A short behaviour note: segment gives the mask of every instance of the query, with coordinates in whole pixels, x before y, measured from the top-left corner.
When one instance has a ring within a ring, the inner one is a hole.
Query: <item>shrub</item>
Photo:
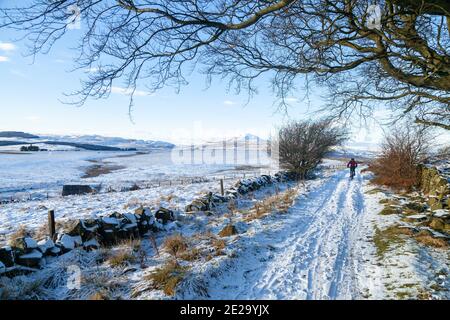
[[[393,129],[384,139],[380,156],[375,159],[369,166],[370,169],[375,175],[373,182],[382,185],[388,186],[398,190],[401,189],[411,190],[413,187],[418,185],[420,178],[420,172],[417,166],[426,159],[430,145],[427,141],[429,138],[427,130],[407,127],[402,129],[397,128]]]
[[[302,121],[291,122],[285,125],[279,130],[278,134],[279,160],[281,167],[297,174],[300,179],[305,179],[310,171],[317,167],[326,154],[334,147],[343,143],[347,136],[345,129],[334,126],[331,121],[323,120],[318,122]]]

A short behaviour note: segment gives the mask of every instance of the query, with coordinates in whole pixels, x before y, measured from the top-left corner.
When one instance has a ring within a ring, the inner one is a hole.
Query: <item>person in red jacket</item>
[[[355,175],[355,169],[356,169],[358,165],[354,158],[350,158],[352,159],[348,162],[347,167],[348,168],[350,168],[350,176],[352,179]]]

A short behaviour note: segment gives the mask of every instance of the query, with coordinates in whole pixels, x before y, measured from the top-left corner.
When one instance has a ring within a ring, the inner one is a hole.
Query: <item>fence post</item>
[[[56,232],[55,227],[55,223],[54,210],[49,210],[48,213],[48,225],[49,235],[52,240],[55,240],[55,236]]]
[[[220,179],[220,183],[221,195],[224,196],[224,186],[223,179]]]

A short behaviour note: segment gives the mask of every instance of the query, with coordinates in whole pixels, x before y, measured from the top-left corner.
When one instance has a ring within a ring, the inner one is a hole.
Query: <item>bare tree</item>
[[[279,156],[280,166],[285,169],[297,174],[301,179],[305,179],[310,171],[317,167],[327,153],[334,147],[339,145],[344,142],[347,136],[346,132],[341,128],[332,125],[330,121],[323,120],[315,122],[303,121],[290,122],[280,129],[278,135]]]
[[[380,156],[371,163],[369,167],[371,171],[375,174],[374,182],[399,189],[404,188],[409,189],[418,184],[420,175],[418,169],[418,165],[426,161],[430,153],[430,140],[432,140],[432,136],[429,130],[422,128],[407,126],[399,126],[392,129],[385,137],[383,142]]]
[[[78,103],[83,103],[87,97],[101,98],[108,95],[114,81],[123,80],[132,94],[141,80],[151,89],[156,90],[168,84],[179,87],[187,82],[185,76],[196,67],[206,74],[208,81],[214,76],[227,78],[237,93],[244,89],[252,95],[256,90],[254,80],[264,74],[271,73],[274,91],[283,106],[287,96],[296,92],[295,81],[304,74],[306,82],[328,88],[326,111],[346,120],[355,112],[365,118],[378,106],[390,106],[397,117],[411,115],[417,123],[450,129],[450,2],[446,0],[378,0],[382,15],[379,24],[373,24],[373,6],[369,6],[369,1],[351,0],[158,0],[30,0],[24,6],[0,8],[0,28],[12,28],[23,31],[31,46],[31,53],[46,52],[67,32],[67,23],[73,16],[70,9],[76,4],[82,19],[82,33],[79,46],[78,68],[96,67],[98,72],[89,74],[78,93]]]

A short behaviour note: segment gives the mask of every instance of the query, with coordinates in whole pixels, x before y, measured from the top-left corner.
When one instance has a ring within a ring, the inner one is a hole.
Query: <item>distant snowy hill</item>
[[[50,146],[63,146],[65,150],[72,147],[90,150],[110,150],[131,149],[142,150],[142,151],[154,149],[171,149],[176,145],[163,141],[143,140],[129,139],[118,137],[106,137],[98,135],[35,135],[22,132],[5,131],[0,133],[0,146],[7,146],[31,144],[43,145],[41,147],[47,148]],[[51,147],[48,149],[55,149]]]
[[[250,147],[261,146],[267,143],[267,140],[261,138],[255,135],[247,133],[248,134],[240,135],[235,137],[229,138],[225,138],[222,140],[218,139],[214,140],[209,140],[202,143],[197,143],[196,145],[197,147],[204,146],[222,148],[225,142],[226,148],[233,148],[236,142],[238,148],[243,148],[247,143]]]
[[[36,139],[40,137],[38,136],[24,132],[16,131],[1,131],[0,134],[0,138],[13,138],[32,139]]]
[[[60,141],[76,143],[85,144],[103,145],[112,147],[123,148],[135,148],[139,150],[156,149],[169,149],[174,147],[174,144],[162,141],[146,140],[129,139],[118,137],[106,137],[98,135],[48,135],[44,136],[39,136],[43,139],[55,141]]]

